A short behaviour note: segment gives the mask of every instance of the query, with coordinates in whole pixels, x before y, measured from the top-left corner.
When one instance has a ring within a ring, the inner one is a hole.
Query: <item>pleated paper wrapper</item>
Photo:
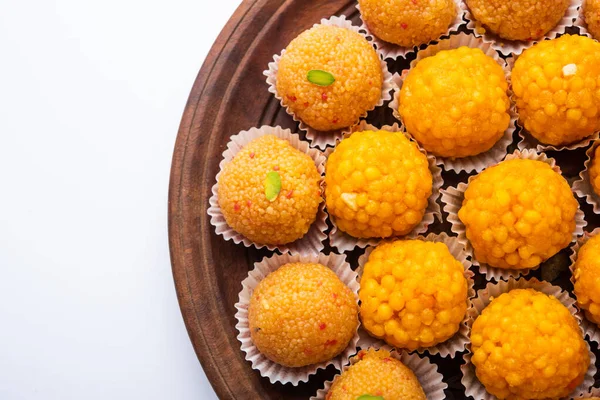
[[[574,268],[580,248],[592,237],[598,235],[600,232],[600,228],[596,228],[591,232],[585,232],[583,236],[579,237],[575,243],[571,247],[570,261],[571,283],[575,286],[574,272]],[[600,345],[600,327],[593,322],[587,319],[585,310],[584,310],[576,303],[578,309],[582,320],[582,324],[588,338]]]
[[[442,374],[438,371],[438,367],[426,357],[422,357],[416,354],[411,354],[404,352],[400,353],[388,346],[381,347],[390,352],[391,356],[398,360],[411,369],[419,381],[428,400],[442,400],[446,398],[444,392],[448,385],[443,380]],[[334,381],[325,381],[324,388],[317,391],[316,395],[311,397],[310,400],[325,400],[328,392]],[[350,363],[343,367],[342,374],[349,369]],[[336,375],[335,379],[341,375]]]
[[[565,32],[568,27],[574,26],[574,22],[578,16],[578,10],[581,5],[581,0],[570,0],[568,8],[563,17],[554,28],[539,39],[527,41],[514,41],[503,39],[486,28],[485,33],[481,33],[482,28],[476,20],[465,1],[462,5],[464,9],[467,22],[467,28],[473,31],[476,36],[481,38],[484,42],[489,44],[505,56],[513,55],[518,55],[528,48],[541,41],[548,39],[555,39]]]
[[[333,254],[325,255],[324,254],[303,256],[296,254],[292,255],[288,253],[280,255],[274,255],[254,264],[254,268],[242,283],[242,290],[239,294],[239,301],[234,305],[237,310],[235,317],[237,321],[236,328],[240,333],[237,337],[241,344],[241,349],[245,354],[245,359],[251,363],[253,369],[257,370],[264,377],[268,378],[271,383],[279,382],[283,384],[290,383],[295,386],[302,382],[307,382],[310,376],[316,374],[319,369],[326,369],[330,364],[340,371],[349,361],[350,357],[357,353],[357,344],[359,339],[357,326],[357,331],[344,351],[332,360],[298,368],[285,367],[270,360],[261,353],[252,341],[248,318],[248,308],[251,296],[256,287],[263,279],[283,265],[296,262],[313,263],[318,263],[330,268],[355,295],[358,305],[358,295],[359,285],[356,272],[352,270],[344,255]]]
[[[269,92],[273,94],[280,103],[280,104],[295,121],[299,123],[299,128],[306,133],[306,137],[310,142],[313,147],[324,149],[328,146],[333,146],[337,140],[341,138],[343,134],[351,131],[352,127],[345,128],[335,131],[319,131],[309,126],[296,116],[292,110],[284,104],[283,98],[277,92],[276,87],[279,61],[285,52],[283,49],[280,55],[274,55],[272,62],[268,64],[268,69],[262,73],[268,78],[266,80],[269,87]],[[391,99],[391,91],[393,87],[392,74],[388,71],[386,61],[380,60],[381,67],[383,75],[383,82],[381,96],[375,107],[365,111],[361,117],[355,122],[358,123],[360,118],[365,118],[369,112],[385,103]],[[335,16],[328,19],[322,19],[320,23],[313,26],[323,25],[334,26],[349,29],[362,35],[366,39],[365,35],[360,32],[360,28],[354,25],[343,15],[339,17]]]
[[[574,192],[581,198],[591,205],[595,214],[600,214],[600,197],[595,192],[592,186],[589,173],[589,168],[591,167],[595,151],[599,142],[596,141],[586,152],[587,159],[584,164],[584,170],[580,172],[578,180],[574,182],[573,187]]]
[[[493,47],[489,44],[480,39],[468,34],[460,33],[417,52],[416,59],[411,62],[410,66],[410,70],[405,70],[401,75],[395,74],[393,78],[396,87],[393,94],[393,98],[389,105],[395,118],[402,122],[399,112],[400,98],[400,91],[406,77],[419,61],[425,58],[433,56],[442,51],[456,49],[464,46],[472,48],[479,48],[488,56],[492,58],[503,68],[506,79],[509,85],[508,95],[511,99],[513,95],[510,86],[510,72],[505,61],[501,58]],[[511,105],[508,111],[510,118],[510,122],[508,127],[504,134],[495,144],[491,149],[483,153],[473,156],[454,159],[436,156],[436,162],[447,170],[458,172],[464,171],[469,172],[479,172],[487,167],[498,163],[506,156],[508,146],[512,143],[517,119],[516,107],[514,101],[511,101]]]
[[[434,157],[426,153],[417,143],[418,147],[427,157],[433,180],[433,184],[432,193],[429,198],[427,208],[421,222],[405,237],[413,237],[427,232],[428,228],[438,218],[441,222],[441,210],[436,200],[439,196],[443,181],[440,168],[436,165]],[[333,227],[329,234],[329,238],[331,246],[335,247],[341,252],[353,251],[356,248],[365,248],[368,246],[375,246],[384,239],[374,238],[369,239],[361,238],[355,238],[339,230],[335,222],[335,218],[330,215],[330,221]],[[369,130],[381,130],[391,132],[403,132],[411,141],[412,139],[402,130],[398,124],[378,128],[363,121],[352,129],[353,130],[340,138],[338,142],[344,137],[348,137],[354,132]],[[325,153],[328,157],[335,149],[329,149]]]
[[[210,206],[207,212],[211,218],[210,222],[217,234],[221,236],[226,240],[231,240],[237,244],[242,244],[246,247],[265,248],[272,251],[288,252],[302,254],[317,254],[324,249],[323,242],[327,236],[325,232],[327,227],[324,201],[321,203],[315,220],[304,237],[286,245],[268,245],[255,243],[230,227],[227,223],[218,202],[218,188],[220,175],[225,165],[232,161],[236,154],[245,146],[256,138],[266,135],[273,135],[281,139],[286,140],[296,149],[310,156],[314,161],[320,175],[324,176],[326,158],[319,150],[310,148],[307,142],[301,140],[299,135],[291,133],[289,129],[278,127],[263,126],[259,128],[252,128],[232,136],[223,155],[223,159],[219,165],[219,172],[216,177],[216,182],[212,188],[212,195],[209,200]]]
[[[448,213],[448,220],[451,224],[451,231],[457,235],[459,241],[464,245],[466,250],[471,256],[473,264],[478,266],[481,273],[484,274],[487,280],[505,280],[511,277],[516,278],[522,275],[525,276],[533,270],[539,268],[539,265],[534,268],[520,270],[496,268],[477,261],[474,250],[470,242],[466,236],[466,227],[458,217],[458,213],[462,205],[468,184],[463,183],[459,183],[457,187],[450,187],[442,190],[442,202],[444,206],[444,210]],[[551,166],[554,171],[561,174],[561,171],[554,159],[548,157],[542,153],[538,153],[532,150],[517,151],[507,156],[504,160],[518,159],[529,159],[544,162]],[[584,213],[578,208],[575,217],[576,226],[571,240],[576,241],[579,236],[583,235],[583,229],[586,225]],[[471,176],[468,181],[470,182],[477,176]]]
[[[421,44],[410,47],[405,47],[392,43],[380,39],[370,31],[360,12],[360,6],[358,3],[356,7],[359,11],[362,24],[360,29],[366,33],[368,39],[373,45],[378,53],[384,60],[389,59],[395,60],[403,58],[412,53],[416,52],[418,48]],[[447,30],[436,39],[432,40],[427,43],[422,43],[428,45],[442,37],[457,33],[461,26],[462,26],[466,23],[464,19],[466,12],[461,0],[453,0],[456,7],[456,16],[449,26]]]
[[[474,274],[470,269],[472,264],[468,259],[468,255],[464,250],[464,246],[454,237],[449,236],[445,233],[437,234],[431,233],[426,236],[419,236],[414,239],[432,242],[440,242],[446,244],[451,254],[464,265],[464,275],[468,283],[468,287],[467,298],[469,303],[468,308],[471,308],[471,300],[475,295],[474,282],[473,278]],[[446,341],[435,346],[416,350],[420,354],[428,353],[431,355],[454,358],[457,353],[464,351],[469,340],[469,330],[467,326],[467,314],[461,322],[458,330],[455,335]],[[372,336],[362,327],[359,331],[360,338],[358,346],[362,348],[369,347],[380,348],[386,345],[383,339],[379,339]],[[363,255],[358,258],[358,267],[356,271],[360,280],[365,266],[371,253],[376,248],[372,247],[368,247]]]
[[[546,282],[541,282],[534,278],[529,280],[522,278],[517,280],[511,278],[507,281],[501,281],[498,283],[488,283],[485,289],[479,290],[475,299],[473,299],[473,306],[469,311],[469,317],[468,324],[470,328],[486,306],[495,298],[514,289],[533,289],[555,297],[558,300],[569,310],[580,324],[581,319],[575,306],[575,300],[570,297],[568,292],[564,291],[559,287]],[[461,365],[461,369],[463,376],[461,380],[462,385],[466,388],[465,392],[467,396],[471,396],[475,399],[482,400],[496,400],[496,397],[487,392],[484,386],[478,379],[475,372],[475,368],[471,361],[471,345],[466,346],[468,351],[464,356],[465,364]],[[583,383],[574,390],[569,396],[569,398],[577,398],[588,392],[594,383],[594,376],[596,372],[595,362],[596,358],[594,354],[591,350],[588,342],[586,341],[590,358],[590,365],[584,379]],[[582,328],[582,333],[585,338],[585,332]]]

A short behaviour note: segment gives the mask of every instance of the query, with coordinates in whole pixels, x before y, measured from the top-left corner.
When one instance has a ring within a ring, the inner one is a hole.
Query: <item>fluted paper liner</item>
[[[539,265],[533,268],[520,270],[496,268],[477,261],[474,250],[470,242],[466,236],[466,227],[458,217],[458,213],[462,205],[468,184],[463,183],[459,183],[457,187],[449,187],[446,189],[442,189],[442,202],[444,205],[444,209],[448,214],[448,220],[451,224],[451,231],[457,235],[459,241],[464,245],[466,250],[471,256],[473,264],[478,266],[481,273],[484,274],[487,280],[494,280],[498,281],[512,277],[516,278],[522,275],[525,276],[533,270],[539,268]],[[504,160],[509,160],[518,158],[534,160],[544,162],[550,165],[555,172],[561,174],[561,171],[554,159],[547,157],[544,153],[539,154],[533,150],[528,150],[518,151],[508,155]],[[575,217],[576,226],[571,240],[576,241],[578,237],[583,234],[583,229],[587,224],[584,218],[584,213],[578,208]],[[469,183],[477,176],[469,176]]]
[[[306,138],[311,142],[311,146],[324,149],[328,146],[333,146],[337,140],[341,138],[343,134],[351,131],[352,126],[342,129],[334,131],[319,131],[309,126],[298,117],[294,113],[290,108],[284,105],[283,98],[277,93],[276,86],[279,62],[286,49],[283,49],[280,55],[274,55],[272,62],[268,64],[268,69],[262,73],[267,77],[266,81],[269,87],[268,90],[279,100],[280,104],[293,119],[299,123],[299,129],[306,133]],[[381,97],[374,107],[365,111],[363,115],[355,122],[358,123],[360,119],[366,117],[368,112],[382,105],[391,99],[390,92],[393,88],[392,74],[388,71],[386,61],[380,60],[383,78]],[[315,24],[313,27],[320,25],[334,26],[349,29],[362,35],[366,39],[365,35],[360,32],[360,28],[355,26],[343,15],[339,17],[335,16],[328,19],[322,19],[320,24]]]
[[[513,96],[510,83],[511,82],[510,73],[505,60],[503,60],[489,43],[485,43],[480,39],[468,34],[462,33],[452,36],[448,39],[441,40],[438,44],[429,46],[423,50],[418,51],[416,59],[411,62],[410,66],[410,70],[404,70],[402,75],[394,74],[393,79],[395,86],[392,100],[389,104],[395,118],[402,122],[399,112],[400,98],[400,91],[408,73],[416,66],[418,62],[427,57],[433,56],[441,51],[455,49],[464,46],[481,49],[485,54],[495,60],[503,69],[506,79],[509,84],[508,95],[511,100]],[[494,145],[491,149],[478,155],[460,158],[455,158],[435,157],[438,164],[443,166],[445,170],[452,170],[458,173],[462,171],[469,172],[480,172],[485,168],[499,162],[506,156],[508,146],[513,142],[513,133],[516,129],[517,113],[515,104],[512,100],[508,112],[510,116],[510,122],[508,127],[504,134]]]
[[[436,200],[439,196],[440,190],[443,184],[443,179],[441,173],[441,169],[436,165],[434,157],[428,154],[415,142],[419,148],[427,157],[433,181],[432,193],[428,200],[428,204],[423,217],[419,224],[405,237],[410,238],[425,233],[430,225],[435,222],[436,216],[441,222],[441,210],[439,205]],[[333,227],[329,234],[330,245],[337,248],[341,252],[353,251],[356,247],[363,248],[370,246],[375,246],[384,240],[380,238],[355,238],[338,229],[334,217],[330,215],[330,221]],[[392,132],[403,132],[406,136],[398,124],[378,128],[363,121],[353,128],[352,132],[345,135],[346,138],[352,134],[350,133],[368,130],[382,130]],[[334,150],[329,150],[325,152],[327,156]],[[410,140],[414,140],[407,135]]]
[[[592,388],[589,392],[583,393],[574,398],[579,399],[581,398],[584,399],[595,397],[600,397],[600,388]]]
[[[327,236],[325,232],[327,228],[324,200],[320,205],[315,220],[304,237],[286,245],[267,245],[253,242],[228,225],[218,203],[218,192],[219,178],[225,165],[232,161],[235,155],[245,146],[255,139],[265,135],[273,135],[281,139],[286,140],[296,149],[310,156],[313,160],[320,175],[324,175],[326,157],[318,150],[309,147],[308,143],[301,140],[299,135],[291,133],[289,129],[278,127],[263,126],[259,128],[252,128],[247,131],[243,131],[231,137],[226,149],[223,153],[223,159],[219,165],[219,172],[216,177],[216,182],[212,188],[212,195],[209,200],[210,206],[207,211],[210,217],[210,222],[217,234],[222,236],[226,240],[231,240],[237,244],[242,244],[246,247],[266,248],[271,251],[278,250],[282,252],[288,252],[302,254],[317,254],[324,249],[323,242]]]
[[[453,257],[462,263],[464,267],[464,275],[468,283],[468,287],[467,298],[470,306],[471,299],[475,296],[474,282],[473,278],[474,274],[470,269],[472,264],[468,259],[468,255],[464,250],[463,244],[458,241],[456,237],[449,236],[445,233],[437,234],[431,233],[425,237],[420,235],[414,239],[431,242],[440,242],[446,244]],[[415,350],[420,354],[427,352],[432,355],[454,358],[457,353],[464,351],[469,340],[469,331],[466,324],[467,320],[466,313],[464,319],[461,321],[459,329],[454,336],[447,340],[434,346],[426,348],[422,348]],[[360,338],[358,344],[360,348],[369,347],[380,348],[385,345],[384,339],[379,339],[372,336],[364,329],[360,329],[359,334]],[[375,247],[368,247],[363,255],[359,257],[357,271],[359,282],[369,257]]]
[[[528,48],[541,41],[548,39],[554,39],[565,33],[567,28],[573,26],[578,16],[578,10],[581,5],[581,0],[571,0],[565,14],[555,27],[539,39],[527,41],[513,41],[501,38],[497,35],[493,33],[487,28],[485,28],[485,33],[480,33],[481,27],[472,14],[467,4],[467,0],[462,5],[465,11],[465,18],[467,21],[467,27],[474,32],[475,36],[479,37],[486,43],[492,45],[494,49],[506,56],[513,54],[518,55]]]
[[[579,177],[580,179],[574,182],[573,189],[577,196],[583,199],[593,207],[593,212],[596,214],[600,214],[600,197],[595,192],[592,186],[589,173],[589,168],[591,167],[595,151],[599,142],[595,142],[586,152],[587,159],[584,164],[584,170],[580,172]]]
[[[591,232],[584,232],[583,236],[579,237],[571,247],[570,261],[571,283],[575,285],[574,274],[574,268],[580,248],[592,237],[600,233],[600,228],[596,228]],[[582,320],[582,325],[587,336],[591,340],[599,344],[600,344],[600,327],[593,322],[587,319],[585,310],[584,310],[576,303],[578,309]]]
[[[425,43],[410,47],[405,47],[392,43],[384,41],[373,34],[369,29],[367,24],[364,20],[360,11],[360,6],[358,3],[356,7],[359,12],[362,24],[360,29],[366,33],[368,39],[374,46],[379,55],[384,59],[390,59],[395,60],[399,58],[404,58],[409,54],[416,52],[419,46],[423,44],[429,45],[440,37],[449,36],[454,33],[457,33],[461,26],[465,24],[464,18],[465,14],[465,10],[462,4],[462,0],[454,0],[456,8],[456,16],[449,26],[445,33],[441,34],[438,38]]]
[[[350,357],[357,353],[358,331],[353,337],[344,351],[332,360],[298,368],[285,367],[270,360],[261,353],[252,341],[249,327],[248,314],[248,306],[253,292],[259,283],[272,272],[285,264],[297,262],[318,263],[330,268],[355,295],[357,304],[359,285],[356,274],[347,262],[345,256],[332,253],[328,255],[323,254],[303,256],[297,254],[293,255],[288,253],[281,255],[275,255],[263,258],[260,262],[255,263],[253,269],[242,283],[242,290],[239,294],[239,301],[234,305],[237,310],[235,317],[237,321],[236,328],[240,333],[237,337],[241,344],[241,349],[245,354],[245,359],[252,364],[252,368],[260,372],[261,376],[268,378],[271,383],[279,382],[283,384],[290,383],[295,386],[302,382],[307,382],[310,376],[315,374],[320,369],[324,369],[331,365],[340,370],[348,363]]]
[[[578,323],[581,323],[581,319],[577,312],[575,305],[575,300],[569,296],[568,292],[564,291],[559,286],[554,286],[547,282],[541,282],[534,278],[529,280],[522,278],[517,280],[511,278],[507,281],[501,281],[497,283],[488,283],[485,288],[477,292],[477,297],[473,299],[473,307],[468,311],[469,315],[468,325],[470,330],[476,319],[490,302],[502,294],[515,289],[534,289],[543,293],[553,296],[563,304],[572,314],[576,319]],[[465,394],[479,400],[496,400],[496,397],[488,393],[483,385],[478,379],[475,372],[475,368],[471,361],[471,343],[467,345],[467,352],[464,356],[465,364],[461,365],[461,369],[463,376],[461,380],[462,385],[466,388]],[[583,383],[579,386],[570,394],[569,398],[580,396],[588,391],[594,384],[594,376],[596,372],[595,362],[596,358],[594,354],[591,350],[588,342],[584,340],[588,348],[590,359],[590,365],[584,379]],[[581,330],[584,337],[586,331]]]
[[[446,398],[444,392],[448,386],[443,380],[442,374],[438,372],[438,368],[436,364],[432,362],[426,357],[422,357],[416,354],[410,354],[406,352],[399,352],[388,346],[382,346],[382,348],[390,352],[391,356],[398,360],[413,371],[419,382],[428,400],[442,400]],[[317,391],[316,395],[311,397],[310,400],[325,400],[328,392],[333,384],[333,380],[324,382],[324,388]],[[350,364],[346,364],[341,372],[344,373],[350,366]],[[340,375],[339,374],[334,377],[334,381]]]

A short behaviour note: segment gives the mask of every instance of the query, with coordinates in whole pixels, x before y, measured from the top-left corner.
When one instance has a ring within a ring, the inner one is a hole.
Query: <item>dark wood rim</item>
[[[219,398],[228,399],[256,398],[257,394],[271,391],[246,361],[240,369],[240,348],[232,328],[235,323],[232,312],[234,297],[231,293],[226,300],[217,294],[224,290],[214,273],[215,263],[213,248],[218,246],[213,243],[214,233],[206,212],[216,169],[220,159],[225,137],[238,131],[224,130],[232,105],[232,92],[238,83],[241,69],[248,65],[248,58],[257,52],[263,52],[264,65],[255,66],[259,72],[266,68],[268,58],[280,50],[294,36],[324,17],[342,12],[355,13],[353,0],[335,0],[327,2],[288,0],[244,0],[227,23],[209,53],[195,81],[185,108],[175,145],[169,187],[168,222],[171,263],[179,304],[192,344],[206,374]],[[259,123],[287,125],[287,121],[280,122],[279,106],[267,91],[262,76],[259,84],[269,99],[262,108]],[[279,32],[281,20],[295,15],[293,30],[272,40],[278,43],[269,49],[257,49],[260,38]],[[203,158],[198,155],[204,150],[212,152]],[[250,256],[243,261],[250,265]],[[237,358],[233,362],[228,357]],[[272,398],[279,398],[279,393]],[[251,126],[240,126],[245,129]]]

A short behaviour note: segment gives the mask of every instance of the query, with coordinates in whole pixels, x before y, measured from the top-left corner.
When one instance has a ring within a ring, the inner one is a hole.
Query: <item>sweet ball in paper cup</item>
[[[463,374],[461,382],[466,389],[466,395],[478,399],[490,400],[510,398],[572,398],[588,391],[593,384],[596,371],[594,355],[584,337],[573,299],[559,287],[534,279],[528,280],[511,278],[507,282],[489,283],[485,289],[479,291],[469,312],[470,338],[469,351],[465,356],[465,364],[460,367]]]
[[[440,400],[445,399],[444,390],[447,386],[437,368],[427,357],[397,351],[387,346],[380,349],[367,348],[363,349],[352,359],[349,365],[344,366],[341,374],[334,377],[333,381],[325,382],[324,388],[317,391],[317,394],[310,400],[368,400],[393,399],[430,400]]]
[[[594,141],[593,145],[586,151],[587,158],[584,164],[584,170],[580,172],[578,180],[574,182],[573,187],[574,192],[581,198],[585,199],[585,201],[593,207],[593,212],[600,215],[600,153],[598,143],[598,141]]]
[[[325,157],[320,151],[313,149],[296,134],[292,134],[290,130],[279,127],[264,126],[244,131],[232,136],[224,153],[212,192],[208,213],[215,231],[226,240],[232,240],[237,244],[241,243],[247,247],[266,248],[270,250],[288,251],[303,254],[311,253],[316,254],[322,250],[327,227],[321,188]]]
[[[382,61],[365,37],[344,15],[323,20],[294,39],[280,55],[276,55],[265,72],[270,92],[274,94],[289,115],[299,122],[299,126],[313,146],[321,148],[334,145],[336,141],[370,111],[391,99],[392,80],[386,63]]]
[[[443,233],[438,235],[433,233],[424,237],[420,236],[413,240],[400,240],[383,243],[376,247],[369,247],[359,259],[357,272],[361,283],[359,294],[363,327],[360,331],[359,347],[381,347],[385,342],[397,348],[451,358],[464,350],[468,341],[467,310],[470,306],[470,299],[475,296],[473,274],[470,270],[471,264],[462,244],[455,238]]]
[[[510,101],[509,73],[506,63],[490,45],[471,35],[460,33],[418,52],[415,60],[411,62],[410,70],[393,78],[398,87],[389,105],[395,117],[402,121],[408,133],[447,170],[476,172],[503,159],[512,140],[516,118],[516,112]]]
[[[568,183],[553,159],[532,150],[516,151],[507,157],[504,161],[470,178],[468,184],[460,183],[456,188],[452,187],[442,191],[442,199],[452,230],[473,258],[473,262],[488,279],[499,280],[526,274],[567,246],[583,233],[583,228],[586,224],[583,213]]]
[[[415,235],[424,233],[435,218],[440,216],[440,209],[436,201],[442,184],[441,169],[435,165],[435,160],[429,156],[396,125],[377,128],[363,122],[355,128],[353,133],[345,136],[328,155],[326,167],[325,188],[327,208],[333,228],[329,236],[331,245],[342,251],[348,251],[358,247],[364,248],[369,245],[375,245],[385,238]]]
[[[574,294],[577,300],[577,306],[581,311],[585,318],[584,323],[586,333],[590,340],[600,344],[600,290],[597,277],[600,276],[600,228],[597,228],[591,232],[586,232],[575,242],[571,248],[571,263],[570,267],[571,275],[571,281],[574,287]]]
[[[491,44],[494,48],[505,56],[521,54],[524,50],[541,41],[555,38],[564,33],[568,27],[572,27],[578,15],[578,9],[581,4],[581,0],[524,0],[511,2],[492,0],[465,0],[462,6],[464,10],[468,28],[473,31],[476,36],[481,37],[484,42]]]
[[[567,34],[555,39],[543,41],[524,51],[516,60],[512,69],[512,85],[519,118],[519,125],[524,128],[520,134],[522,141],[518,148],[535,148],[539,151],[555,150],[553,151],[571,150],[589,145],[592,140],[597,139],[600,128],[600,96],[597,78],[600,73],[600,43],[585,36]]]
[[[466,11],[461,6],[462,0],[438,0],[429,2],[411,2],[400,0],[383,1],[375,0],[359,0],[356,7],[359,11],[363,23],[360,29],[366,32],[368,38],[383,59],[396,59],[405,57],[410,53],[416,51],[419,45],[428,43],[441,37],[456,33],[464,23],[463,17]]]
[[[340,370],[356,352],[358,337],[358,287],[357,276],[346,261],[345,256],[336,254],[303,256],[287,254],[274,255],[254,264],[254,268],[243,282],[236,309],[236,328],[239,332],[238,339],[245,357],[260,374],[273,382],[297,384],[308,381],[310,376],[330,365]]]

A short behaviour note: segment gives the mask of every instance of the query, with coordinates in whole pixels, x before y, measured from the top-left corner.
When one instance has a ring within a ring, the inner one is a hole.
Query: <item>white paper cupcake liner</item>
[[[591,232],[584,232],[583,236],[579,237],[571,247],[570,261],[571,283],[575,285],[574,274],[574,268],[580,248],[592,237],[600,233],[600,228],[596,228]],[[578,309],[582,320],[582,324],[588,338],[596,343],[600,344],[600,327],[587,319],[585,310],[584,310],[576,303]]]
[[[262,73],[267,77],[268,90],[279,100],[280,104],[295,121],[299,123],[299,129],[306,133],[306,138],[310,141],[312,146],[324,149],[328,146],[333,146],[337,140],[341,138],[345,132],[350,132],[352,127],[345,128],[335,131],[319,131],[309,126],[296,116],[290,108],[285,106],[282,97],[278,94],[276,89],[278,66],[280,59],[286,50],[282,50],[281,55],[276,55],[273,57],[274,61],[268,64],[268,69]],[[381,67],[383,75],[383,81],[381,97],[377,104],[366,112],[355,122],[358,123],[360,118],[366,117],[368,112],[382,105],[391,99],[390,92],[393,88],[392,74],[388,71],[386,61],[380,60]],[[328,19],[322,19],[320,23],[313,26],[323,25],[334,26],[349,29],[364,36],[366,36],[360,32],[360,28],[355,26],[343,15],[339,17],[335,16]]]
[[[485,288],[477,292],[477,296],[473,301],[473,307],[468,311],[469,315],[468,325],[470,330],[474,322],[486,306],[495,298],[514,289],[526,289],[530,288],[555,297],[558,300],[569,310],[579,323],[581,323],[581,319],[577,312],[575,305],[575,300],[569,296],[568,292],[564,291],[559,286],[554,286],[547,282],[541,282],[534,278],[527,280],[523,278],[517,280],[511,278],[507,281],[501,281],[497,283],[488,283]],[[463,375],[461,382],[466,389],[465,394],[479,400],[496,400],[496,397],[488,393],[483,385],[478,379],[475,372],[475,368],[471,361],[471,344],[466,345],[468,352],[464,355],[465,364],[460,366]],[[577,397],[587,392],[594,383],[594,376],[596,372],[595,362],[596,358],[587,341],[586,342],[590,357],[590,364],[583,383],[574,390],[569,397]],[[585,338],[585,332],[582,328],[582,333]]]
[[[591,143],[600,137],[600,132],[596,132],[578,142],[569,145],[555,146],[542,144],[525,129],[521,122],[517,120],[517,124],[520,128],[518,135],[519,136],[518,149],[523,150],[528,148],[535,149],[539,152],[546,151],[555,151],[574,150],[580,148],[587,147]]]
[[[391,356],[400,361],[406,366],[411,369],[419,381],[428,400],[442,400],[446,398],[444,392],[448,386],[443,380],[442,374],[438,372],[438,368],[436,364],[432,362],[426,357],[421,357],[418,355],[405,352],[400,353],[388,346],[380,347],[390,352]],[[311,397],[310,400],[325,400],[328,392],[333,384],[333,380],[324,382],[324,388],[317,391],[316,395]],[[343,366],[342,374],[350,367],[350,364]],[[337,374],[334,380],[341,375]]]
[[[462,6],[465,11],[465,18],[467,22],[467,28],[473,31],[477,37],[481,37],[484,42],[492,45],[499,52],[506,56],[513,54],[517,55],[521,54],[524,50],[543,40],[550,39],[554,39],[565,32],[567,28],[573,26],[578,16],[578,9],[581,5],[581,0],[571,0],[568,8],[563,17],[556,26],[540,39],[528,41],[514,41],[503,39],[485,27],[485,33],[481,33],[481,27],[472,14],[465,1]]]
[[[348,362],[350,357],[357,353],[358,331],[353,337],[344,351],[333,359],[329,361],[298,368],[285,367],[270,360],[259,351],[252,341],[248,318],[248,306],[253,292],[259,283],[268,275],[283,265],[295,262],[309,262],[321,264],[331,269],[349,289],[354,292],[358,305],[358,296],[359,284],[357,280],[357,275],[348,264],[344,255],[331,254],[327,255],[322,254],[303,256],[297,254],[293,255],[289,254],[274,255],[254,264],[254,268],[242,283],[242,290],[239,294],[239,301],[234,305],[237,310],[235,317],[237,321],[236,328],[240,333],[237,337],[241,344],[241,350],[246,354],[245,359],[251,362],[252,368],[260,372],[261,376],[268,378],[271,383],[279,382],[283,384],[290,383],[295,386],[300,382],[307,382],[310,376],[315,374],[319,369],[324,369],[331,364],[340,371]]]
[[[464,250],[463,244],[458,241],[456,237],[449,236],[445,233],[437,234],[431,233],[426,236],[417,236],[415,239],[431,242],[440,242],[446,244],[451,254],[464,265],[464,275],[468,283],[468,290],[467,295],[470,309],[470,301],[475,295],[474,282],[473,278],[474,274],[470,269],[472,264],[468,259],[468,255]],[[431,355],[454,358],[457,353],[464,351],[469,340],[469,330],[466,325],[467,319],[467,314],[461,323],[458,332],[452,337],[446,341],[435,346],[426,348],[422,348],[415,350],[420,354],[428,353]],[[379,339],[370,335],[364,328],[359,329],[359,338],[358,346],[362,348],[370,347],[379,348],[386,345],[383,339]],[[375,247],[368,247],[363,255],[359,257],[357,271],[359,282],[368,259]]]
[[[219,179],[224,166],[230,162],[241,149],[256,138],[266,135],[273,135],[281,139],[286,140],[296,149],[310,156],[313,160],[320,175],[324,175],[326,158],[319,150],[310,148],[307,142],[302,141],[299,135],[291,133],[289,129],[278,127],[263,126],[259,128],[252,128],[247,131],[243,131],[231,137],[226,149],[223,153],[223,159],[219,165],[219,172],[216,177],[216,182],[212,188],[212,195],[209,200],[210,206],[207,211],[211,218],[210,222],[217,234],[222,236],[226,240],[231,240],[237,244],[242,244],[246,247],[254,247],[258,249],[265,247],[271,251],[288,252],[302,254],[317,254],[324,249],[323,241],[326,237],[327,224],[326,220],[327,216],[324,210],[325,202],[321,203],[315,220],[304,237],[290,244],[277,246],[255,243],[230,227],[227,223],[218,202],[218,191]]]
[[[574,182],[573,186],[573,190],[579,198],[585,199],[585,201],[593,207],[593,212],[596,214],[600,214],[600,197],[595,193],[590,180],[589,172],[593,159],[595,151],[599,142],[597,140],[586,152],[587,159],[584,164],[584,170],[579,173],[580,179]]]
[[[466,250],[471,256],[473,264],[478,266],[481,273],[485,275],[486,279],[499,281],[502,279],[506,280],[511,277],[516,278],[522,275],[525,276],[533,270],[539,268],[539,265],[530,269],[523,269],[519,270],[496,268],[483,263],[478,262],[475,257],[475,252],[470,242],[466,236],[466,227],[458,217],[458,213],[462,205],[468,184],[463,183],[459,183],[457,187],[449,187],[446,189],[442,189],[442,202],[444,205],[444,209],[448,214],[448,220],[451,224],[451,231],[457,235],[459,241],[464,245]],[[554,171],[561,174],[561,171],[554,159],[548,157],[544,154],[539,154],[533,150],[527,150],[517,151],[506,156],[505,160],[509,160],[518,158],[534,160],[544,162],[551,166]],[[587,224],[584,218],[584,213],[578,208],[575,216],[576,226],[571,240],[576,241],[579,236],[583,235],[583,229]],[[471,176],[469,182],[477,176]]]
[[[400,46],[378,38],[369,30],[368,26],[364,20],[360,11],[360,6],[358,3],[356,7],[359,12],[362,24],[360,29],[366,33],[368,39],[372,44],[382,59],[390,59],[394,60],[400,58],[404,58],[409,54],[416,52],[419,46],[407,47]],[[456,16],[445,33],[441,34],[438,38],[423,44],[429,45],[440,37],[448,36],[454,33],[457,33],[461,26],[465,24],[464,18],[465,14],[465,8],[462,4],[462,0],[454,0],[456,7]]]
[[[517,113],[515,103],[511,100],[511,105],[508,111],[511,119],[509,126],[503,135],[489,151],[473,156],[453,159],[436,156],[436,162],[447,170],[471,172],[480,172],[486,167],[498,163],[506,156],[508,146],[513,142],[513,133],[516,128]],[[505,61],[500,57],[494,48],[489,44],[480,39],[468,34],[462,33],[452,36],[448,39],[441,40],[438,44],[429,46],[425,49],[417,52],[416,59],[411,62],[410,69],[414,68],[418,62],[425,58],[433,56],[441,51],[455,49],[464,46],[481,49],[486,55],[492,58],[503,68],[506,80],[509,84],[508,96],[512,99],[512,96],[510,72]],[[394,90],[393,98],[389,105],[392,110],[394,117],[400,121],[403,121],[398,111],[400,102],[400,91],[404,81],[410,70],[406,70],[400,75],[396,74],[392,77],[396,87]]]
[[[418,147],[427,157],[433,180],[433,184],[432,193],[428,200],[428,204],[423,217],[419,224],[405,237],[413,237],[425,233],[430,225],[435,221],[436,217],[441,221],[441,209],[437,201],[443,182],[440,168],[436,165],[434,157],[426,153],[417,143]],[[334,218],[330,216],[330,221],[333,227],[329,234],[330,245],[336,248],[341,252],[351,251],[358,247],[365,248],[368,246],[375,246],[384,240],[377,238],[366,239],[364,238],[355,238],[338,229]],[[378,128],[363,121],[353,128],[353,132],[368,130],[382,130],[392,132],[401,132],[405,133],[398,124]],[[326,151],[326,155],[330,155],[333,149]],[[413,139],[407,136],[411,141]],[[350,132],[346,137],[351,134]]]
[[[583,398],[583,399],[595,397],[600,397],[600,388],[593,388],[588,392],[584,393],[574,398],[578,399]]]

